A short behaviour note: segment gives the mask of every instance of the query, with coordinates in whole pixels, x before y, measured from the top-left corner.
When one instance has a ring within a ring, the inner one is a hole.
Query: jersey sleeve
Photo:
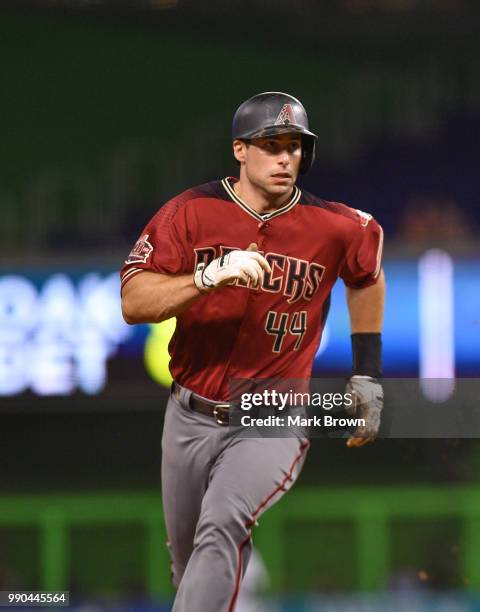
[[[383,229],[371,216],[356,210],[358,216],[353,231],[350,235],[344,264],[340,273],[340,276],[348,287],[358,289],[367,287],[376,283],[380,274],[382,262],[383,246]]]
[[[145,227],[126,259],[120,273],[122,287],[135,275],[145,270],[172,275],[185,273],[189,272],[188,230],[187,226],[185,202],[180,204],[174,199],[166,203],[156,214]]]

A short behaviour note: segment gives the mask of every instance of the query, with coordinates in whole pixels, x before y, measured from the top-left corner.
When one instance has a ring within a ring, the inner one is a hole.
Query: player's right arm
[[[145,270],[137,270],[124,285],[122,291],[122,311],[125,321],[130,324],[141,323],[157,323],[176,316],[185,310],[203,294],[222,288],[235,281],[251,282],[252,287],[261,286],[265,272],[272,272],[267,260],[258,252],[258,246],[253,242],[245,251],[235,250],[214,260],[207,265],[199,265],[195,274],[171,275]]]
[[[235,250],[224,254],[210,262],[199,262],[195,271],[194,239],[190,225],[195,226],[196,221],[190,217],[192,209],[187,198],[188,191],[164,205],[148,223],[125,261],[121,271],[122,312],[125,320],[128,324],[143,323],[157,323],[180,314],[188,308],[203,295],[240,280],[244,282],[251,282],[252,287],[262,283],[265,272],[271,272],[268,262],[258,251],[257,245],[253,243],[245,250]]]

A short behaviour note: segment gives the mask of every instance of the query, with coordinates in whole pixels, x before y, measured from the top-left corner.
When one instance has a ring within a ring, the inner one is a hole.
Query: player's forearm
[[[352,289],[347,287],[347,302],[350,318],[351,333],[379,333],[382,331],[384,310],[385,294],[385,281],[383,269],[376,284],[363,289]]]
[[[125,320],[128,324],[143,323],[157,323],[178,315],[185,310],[199,298],[201,294],[194,284],[191,275],[171,276],[145,271],[136,275],[127,282],[122,291],[122,313]]]

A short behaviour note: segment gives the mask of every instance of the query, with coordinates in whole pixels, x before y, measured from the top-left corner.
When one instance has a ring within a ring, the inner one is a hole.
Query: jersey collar
[[[301,195],[300,189],[294,184],[292,195],[289,201],[282,207],[274,211],[262,214],[259,213],[253,209],[245,202],[241,199],[235,191],[230,181],[236,181],[235,177],[226,177],[221,181],[223,186],[229,197],[245,211],[259,221],[264,221],[285,213],[292,209],[300,199]]]

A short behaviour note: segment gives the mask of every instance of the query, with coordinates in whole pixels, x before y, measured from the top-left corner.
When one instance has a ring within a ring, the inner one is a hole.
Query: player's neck
[[[269,194],[255,186],[248,181],[242,181],[240,177],[240,180],[234,183],[233,186],[235,192],[247,205],[261,215],[278,209],[285,205],[292,197],[293,188],[286,194],[277,195],[275,194]]]

